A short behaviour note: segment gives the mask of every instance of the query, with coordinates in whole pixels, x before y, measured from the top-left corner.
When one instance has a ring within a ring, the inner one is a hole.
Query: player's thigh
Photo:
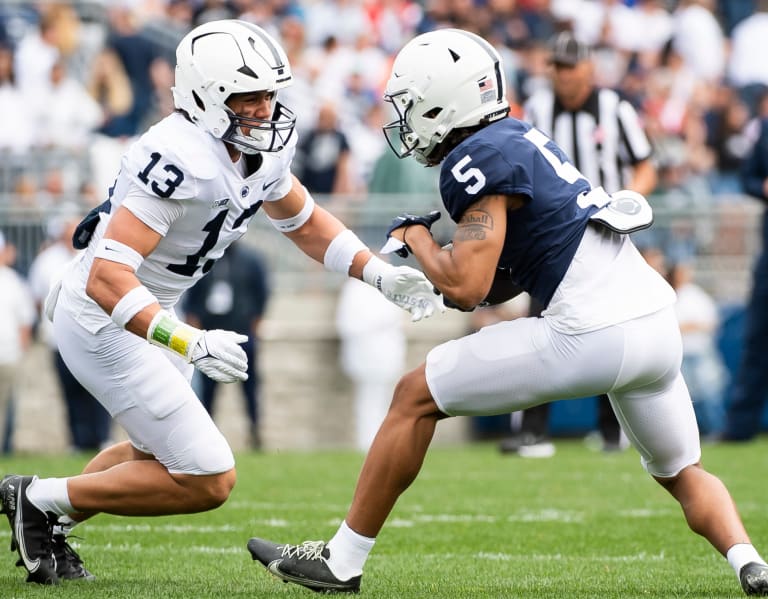
[[[680,370],[682,348],[678,336],[670,333],[670,329],[678,331],[673,310],[669,309],[624,325],[629,341],[624,353],[624,363],[620,377],[609,395],[618,419],[630,441],[640,454],[643,465],[653,475],[663,477],[674,476],[684,467],[699,461],[701,452],[699,433],[691,398]]]
[[[183,403],[196,397],[189,383],[193,367],[180,358],[160,348],[151,345],[145,340],[114,325],[107,326],[95,334],[91,334],[74,321],[66,310],[57,310],[54,326],[61,356],[72,373],[88,391],[102,403],[112,416],[133,406],[140,406],[156,417],[160,418],[179,408]]]
[[[162,418],[157,418],[136,405],[115,415],[115,420],[127,431],[133,445],[141,451],[151,454],[172,473],[199,475],[217,474],[231,470],[235,464],[234,457],[228,443],[213,421],[201,402],[196,400],[186,402],[178,409]]]
[[[56,314],[56,327],[61,353],[71,371],[81,382],[106,408],[127,433],[132,443],[138,450],[152,455],[172,472],[192,474],[212,474],[227,471],[235,465],[230,447],[196,396],[189,382],[193,367],[171,354],[124,330],[110,326],[93,335],[81,327],[62,309]]]
[[[544,318],[522,318],[485,327],[476,333],[435,347],[427,356],[426,367],[427,384],[440,410],[451,415],[497,414],[519,410],[549,401],[589,396],[607,392],[615,381],[621,366],[623,339],[621,331],[610,328],[580,335],[565,335],[552,329]]]

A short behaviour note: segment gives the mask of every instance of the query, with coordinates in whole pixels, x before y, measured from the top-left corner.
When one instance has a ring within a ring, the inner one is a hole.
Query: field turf
[[[635,451],[606,455],[588,449],[581,440],[557,442],[557,455],[551,459],[523,459],[500,455],[493,443],[431,449],[420,477],[401,499],[378,540],[364,572],[362,598],[632,598],[636,597],[687,598],[743,596],[730,566],[705,541],[688,530],[677,503],[642,470]],[[154,598],[315,597],[313,592],[277,581],[251,559],[244,545],[251,535],[294,543],[307,539],[329,539],[345,513],[363,457],[356,452],[313,452],[242,453],[238,457],[238,483],[229,501],[218,510],[198,515],[151,518],[98,517],[77,528],[77,549],[98,580],[46,588],[24,583],[24,569],[14,567],[16,553],[0,551],[0,597]],[[704,445],[704,464],[728,484],[757,548],[768,556],[768,437],[743,445]],[[16,456],[0,460],[4,472],[60,476],[78,472],[88,458],[80,456]],[[10,529],[0,520],[0,548],[10,546]]]

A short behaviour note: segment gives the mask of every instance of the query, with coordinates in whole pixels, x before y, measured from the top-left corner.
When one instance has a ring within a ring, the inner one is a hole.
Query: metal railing
[[[671,260],[682,258],[693,262],[698,282],[721,303],[742,302],[749,290],[751,265],[760,248],[758,230],[762,208],[759,203],[745,196],[712,199],[709,205],[693,205],[675,196],[659,196],[653,198],[655,221],[652,228],[634,235],[637,245],[657,245],[666,251]],[[310,260],[286,238],[275,231],[265,217],[256,214],[244,241],[256,247],[264,254],[271,269],[275,290],[291,291],[336,289],[343,278],[328,274],[322,266]],[[441,208],[438,196],[369,195],[365,197],[353,196],[317,196],[316,201],[334,213],[375,250],[384,242],[384,232],[393,216],[403,211],[422,212]],[[84,214],[89,208],[85,199],[75,196],[38,206],[8,194],[0,194],[0,228],[8,241],[17,247],[18,255],[16,268],[25,275],[32,260],[46,240],[49,221],[59,217],[61,209],[71,210],[72,205],[78,205]],[[443,218],[435,224],[433,231],[436,239],[448,242],[455,226],[444,213]],[[394,257],[393,262],[404,263],[401,259]]]

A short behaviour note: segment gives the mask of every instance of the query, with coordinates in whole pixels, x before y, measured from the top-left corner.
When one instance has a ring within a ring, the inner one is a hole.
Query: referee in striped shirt
[[[551,43],[552,88],[536,91],[524,105],[524,119],[552,138],[594,186],[602,186],[609,194],[626,188],[647,196],[657,184],[657,173],[651,158],[652,149],[634,107],[611,89],[597,87],[594,82],[594,67],[590,48],[576,39],[569,30],[556,34]],[[550,404],[543,404],[523,412],[520,435],[501,442],[501,452],[516,453],[524,457],[547,457],[555,452],[547,436]],[[620,449],[620,428],[606,395],[599,397],[598,420],[604,451]],[[532,306],[530,315],[540,315],[541,308]]]

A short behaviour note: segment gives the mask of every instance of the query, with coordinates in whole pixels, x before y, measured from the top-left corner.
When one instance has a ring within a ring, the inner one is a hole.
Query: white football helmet
[[[175,107],[185,111],[194,122],[216,137],[232,144],[240,150],[247,153],[279,151],[285,146],[294,129],[296,116],[273,97],[273,113],[270,119],[254,119],[235,114],[225,103],[231,94],[261,91],[276,92],[292,83],[292,73],[285,52],[271,36],[258,26],[240,20],[221,20],[206,23],[190,31],[181,41],[176,50],[177,64],[175,72],[175,85],[172,89]],[[247,135],[243,132],[242,126],[251,129]]]
[[[384,132],[391,148],[399,158],[411,155],[421,164],[435,164],[441,161],[444,153],[429,157],[453,130],[491,122],[505,117],[509,110],[500,56],[491,44],[476,34],[457,29],[441,29],[417,36],[402,48],[395,59],[383,99],[393,104],[399,119],[384,126]]]

